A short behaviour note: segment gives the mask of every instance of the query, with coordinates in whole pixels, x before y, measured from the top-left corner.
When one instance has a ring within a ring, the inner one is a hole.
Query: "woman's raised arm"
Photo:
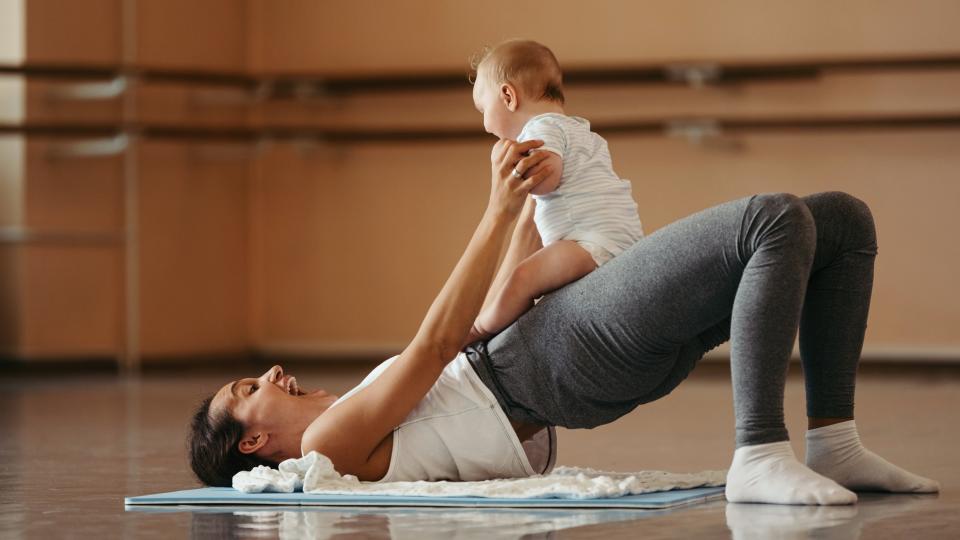
[[[412,344],[420,342],[439,347],[444,365],[455,356],[481,307],[497,266],[499,255],[511,225],[523,206],[530,189],[545,178],[549,171],[542,169],[527,179],[516,178],[512,170],[525,171],[544,159],[541,151],[520,159],[525,152],[542,144],[539,140],[520,143],[502,139],[494,147],[492,154],[492,183],[488,207],[464,254],[429,310]]]
[[[464,253],[428,311],[415,337],[394,362],[369,385],[335,407],[326,411],[311,424],[303,435],[301,449],[303,453],[315,450],[327,456],[341,474],[358,474],[366,469],[370,456],[383,439],[399,424],[430,390],[444,368],[456,355],[480,309],[489,286],[507,233],[530,190],[550,174],[550,169],[542,167],[525,180],[514,174],[515,169],[522,174],[544,159],[546,152],[535,152],[523,158],[530,149],[543,145],[542,141],[534,140],[518,143],[508,140],[499,140],[491,152],[492,176],[488,206]]]

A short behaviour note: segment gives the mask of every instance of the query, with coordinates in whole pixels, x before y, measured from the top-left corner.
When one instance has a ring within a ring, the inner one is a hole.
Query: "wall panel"
[[[655,0],[642,2],[557,0],[548,5],[500,0],[473,3],[442,0],[414,0],[399,2],[364,0],[349,2],[294,0],[280,3],[267,0],[252,0],[253,38],[251,68],[265,72],[367,72],[466,69],[469,56],[483,45],[514,37],[526,37],[548,43],[565,66],[641,64],[696,60],[761,61],[807,58],[864,56],[874,57],[957,52],[960,48],[960,35],[955,30],[955,21],[960,19],[960,3],[949,0],[871,2],[867,0],[840,2],[821,0],[806,2],[743,0],[732,2]]]
[[[408,341],[464,247],[486,203],[489,146],[481,142],[427,144],[368,144],[328,148],[305,160],[288,148],[268,156],[256,181],[262,201],[256,216],[260,230],[258,301],[262,309],[258,340],[268,350],[393,350]],[[960,298],[946,286],[960,260],[960,250],[955,241],[954,208],[960,197],[955,150],[960,144],[960,131],[950,129],[882,132],[768,133],[732,137],[740,150],[725,149],[722,145],[693,146],[683,140],[656,136],[615,135],[609,138],[616,172],[632,181],[646,233],[713,204],[755,193],[785,191],[799,195],[840,189],[866,201],[874,211],[879,241],[874,294],[867,337],[869,349],[882,351],[897,347],[960,350],[955,333]]]

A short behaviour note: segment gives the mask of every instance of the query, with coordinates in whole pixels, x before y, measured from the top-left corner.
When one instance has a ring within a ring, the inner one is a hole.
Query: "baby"
[[[604,264],[637,241],[644,235],[629,181],[619,178],[613,170],[606,140],[590,130],[590,123],[581,117],[565,115],[563,107],[562,73],[558,62],[550,49],[534,41],[509,40],[481,53],[472,66],[476,71],[473,94],[476,108],[482,113],[485,130],[502,139],[521,141],[540,139],[545,143],[535,150],[553,153],[537,165],[548,164],[554,172],[530,192],[535,204],[534,221],[542,241],[542,247],[519,264],[489,305],[478,316],[467,342],[488,337],[502,330],[530,308],[540,296],[576,280]],[[529,172],[515,170],[514,174],[524,175]]]

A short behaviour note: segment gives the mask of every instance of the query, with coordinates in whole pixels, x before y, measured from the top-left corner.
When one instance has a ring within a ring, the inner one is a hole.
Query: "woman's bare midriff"
[[[380,443],[371,455],[369,462],[371,466],[370,478],[359,477],[360,480],[369,481],[377,481],[383,478],[387,473],[389,469],[393,445],[393,432],[391,431]],[[521,442],[525,441],[544,428],[543,426],[532,424],[510,419],[510,423]]]

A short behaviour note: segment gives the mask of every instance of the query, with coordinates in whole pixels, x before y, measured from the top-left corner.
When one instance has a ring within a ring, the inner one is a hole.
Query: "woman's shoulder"
[[[385,360],[379,364],[364,377],[361,382],[339,397],[328,409],[340,404],[363,388],[368,385],[386,370],[400,355],[396,355]]]
[[[317,451],[330,459],[339,472],[347,471],[359,477],[376,477],[384,460],[385,448],[390,445],[384,442],[411,411],[417,407],[443,370],[442,364],[428,355],[420,355],[418,350],[408,348],[400,355],[384,361],[366,376],[363,381],[320,414],[307,426],[301,438],[300,452]]]
[[[393,432],[390,432],[377,444],[366,461],[347,462],[342,460],[334,460],[335,470],[341,475],[352,475],[363,481],[379,481],[385,477],[389,471],[392,459],[394,439]],[[308,437],[306,432],[304,438]]]
[[[332,403],[316,418],[309,424],[302,437],[300,445],[325,427],[325,415],[334,408],[341,405],[364,388],[368,386],[386,370],[399,356],[399,354],[385,360],[379,364],[372,370],[356,385]]]

